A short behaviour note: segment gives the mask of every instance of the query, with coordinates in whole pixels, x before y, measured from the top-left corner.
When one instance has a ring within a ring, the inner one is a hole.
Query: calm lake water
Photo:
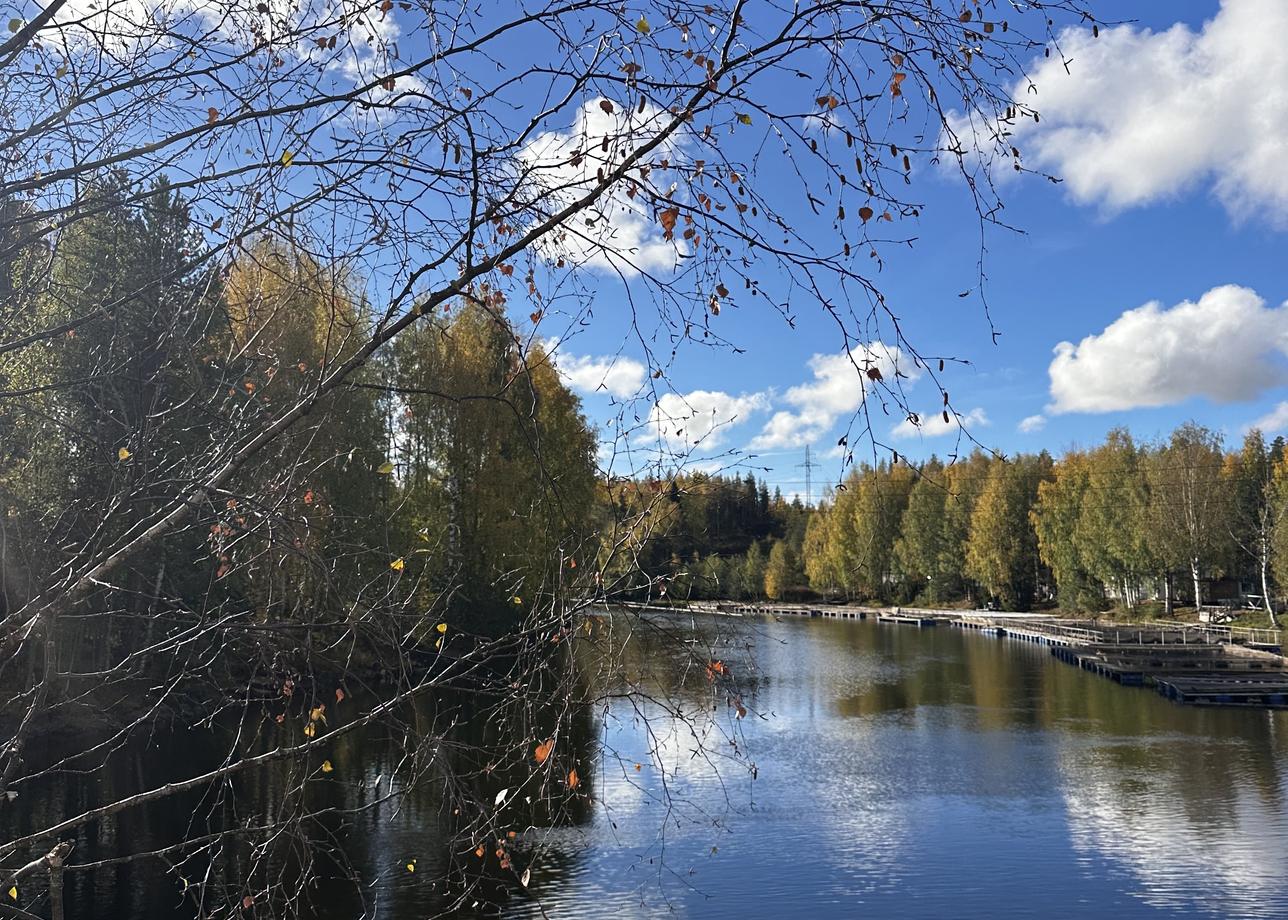
[[[588,713],[585,729],[606,751],[586,771],[584,807],[562,828],[529,830],[526,839],[549,848],[533,867],[531,885],[501,907],[501,916],[574,918],[745,917],[1288,917],[1288,713],[1182,708],[1147,690],[1121,687],[1053,660],[1046,649],[946,627],[928,629],[817,620],[783,621],[661,615],[647,628],[618,617],[611,639],[623,652],[618,666],[593,678],[602,692],[629,685],[677,700],[687,717],[677,720],[656,703],[637,710],[623,701]],[[372,885],[378,917],[422,918],[442,907],[432,883],[441,810],[414,795],[400,807],[367,811],[343,832],[343,846]],[[70,917],[182,917],[174,880],[131,867],[69,877]],[[335,752],[337,804],[360,805],[395,771],[377,738],[355,738]],[[163,839],[192,814],[173,806],[102,827],[78,856],[106,855],[119,840]],[[714,649],[739,685],[748,716],[738,721],[727,704],[711,709],[708,684],[676,638]],[[93,792],[69,786],[40,796],[37,810],[66,811],[93,799]],[[361,917],[361,902],[338,894],[318,912],[325,919]],[[416,874],[398,870],[413,853],[422,861]]]

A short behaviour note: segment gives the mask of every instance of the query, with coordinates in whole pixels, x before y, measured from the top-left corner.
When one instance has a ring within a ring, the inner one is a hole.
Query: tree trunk
[[[1194,589],[1194,601],[1196,612],[1200,610],[1202,606],[1199,560],[1196,558],[1191,558],[1190,565]]]
[[[1173,602],[1171,588],[1171,572],[1165,572],[1163,576],[1164,592],[1165,614],[1170,618],[1173,612]]]

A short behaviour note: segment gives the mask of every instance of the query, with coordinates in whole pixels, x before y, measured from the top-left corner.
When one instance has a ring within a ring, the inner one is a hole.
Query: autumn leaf
[[[208,107],[208,118],[207,123],[212,124],[218,121],[220,114],[217,108],[213,107]]]
[[[345,694],[342,688],[336,688],[335,693],[335,698],[337,703],[342,702],[345,698]]]
[[[294,153],[288,150],[283,152],[280,158],[280,162],[283,167],[288,167],[292,164],[294,157]]]
[[[376,472],[382,475],[388,475],[394,472],[395,467],[392,461],[387,461],[377,468]]]
[[[11,899],[15,901],[19,898],[19,892],[16,886],[13,886],[8,890],[8,894]]]
[[[23,19],[15,17],[10,19],[8,23],[9,30],[12,34],[17,32],[23,27]]]
[[[866,374],[869,379],[873,381],[880,381],[883,379],[883,375],[881,371],[878,367],[873,366],[866,369]]]
[[[738,122],[744,125],[750,126],[752,123],[752,118],[750,114],[746,113],[737,113],[736,117]]]
[[[602,99],[599,104],[599,107],[607,114],[612,114],[614,111],[614,105],[609,99]]]
[[[673,231],[679,216],[679,209],[674,207],[663,210],[659,215],[659,221],[664,231],[664,237],[668,240],[672,238]]]
[[[407,863],[406,865],[406,869],[410,874],[415,872],[415,860]]]
[[[404,558],[400,557],[390,562],[390,568],[396,572],[402,572],[405,567],[405,563]]]
[[[481,843],[474,852],[477,858],[483,858],[485,854],[485,848]]]
[[[570,770],[567,777],[567,784],[570,789],[576,789],[580,783],[580,779],[575,768]]]
[[[873,209],[867,206],[862,206],[859,210],[859,215],[862,221],[866,223],[868,221],[873,217],[874,213]]]
[[[647,19],[642,15],[635,25],[638,32],[644,35],[648,35],[651,31],[651,27]]]
[[[309,505],[313,504],[314,498],[314,493],[312,489],[308,489],[304,494],[302,500],[304,504]]]
[[[549,757],[553,749],[554,743],[554,739],[550,738],[536,746],[534,753],[534,759],[539,764],[544,764]]]
[[[320,768],[323,773],[329,773],[333,772],[333,766],[329,760],[324,760]]]
[[[448,630],[448,626],[445,622],[443,623],[438,623],[435,628],[437,632],[441,634],[445,634]]]
[[[131,457],[131,453],[126,447],[121,447],[118,451],[118,460],[123,461],[127,460]]]
[[[314,723],[309,723],[304,726],[303,733],[307,738],[313,738],[316,734],[316,727]]]

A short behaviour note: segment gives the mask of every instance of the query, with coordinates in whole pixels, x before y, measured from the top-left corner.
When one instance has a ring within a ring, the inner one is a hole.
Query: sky
[[[1041,121],[1019,135],[1028,165],[1060,177],[1058,185],[1031,175],[1003,185],[1007,221],[1024,232],[995,231],[987,238],[988,314],[978,296],[958,296],[975,287],[980,228],[966,211],[959,182],[947,174],[919,176],[924,208],[913,247],[889,257],[879,280],[908,337],[922,354],[954,356],[942,378],[970,436],[1006,454],[1093,445],[1112,427],[1127,426],[1140,439],[1162,438],[1181,422],[1193,419],[1235,442],[1254,424],[1270,435],[1288,433],[1288,62],[1277,42],[1288,30],[1288,4],[1278,0],[1179,0],[1167,4],[1124,0],[1105,12],[1122,18],[1095,38],[1077,28],[1061,37],[1069,73],[1053,58],[1033,62]],[[660,423],[685,417],[689,434],[708,432],[696,452],[699,466],[751,468],[789,495],[804,493],[804,449],[809,444],[817,461],[813,498],[843,473],[838,444],[863,396],[852,366],[840,356],[835,324],[820,309],[807,303],[796,312],[794,330],[774,311],[748,306],[722,312],[719,329],[739,350],[683,350],[667,375],[672,391],[629,411]],[[625,311],[630,285],[606,277],[596,294],[597,324],[556,351],[561,370],[606,440],[605,461],[621,400],[647,387],[645,360],[613,313]],[[874,410],[874,427],[883,442],[914,461],[971,449],[955,422],[942,424],[938,390],[926,380],[912,379],[907,397],[924,422],[915,428],[897,411],[886,417]],[[909,366],[890,345],[871,344],[878,366]],[[871,449],[852,444],[856,461],[872,458]]]

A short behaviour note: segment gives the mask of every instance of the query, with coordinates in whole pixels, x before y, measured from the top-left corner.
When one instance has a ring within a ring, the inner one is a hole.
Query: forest
[[[820,594],[900,603],[996,605],[1017,610],[1056,606],[1069,612],[1098,612],[1115,606],[1138,614],[1159,605],[1169,614],[1175,606],[1254,604],[1274,620],[1279,586],[1288,583],[1288,470],[1282,437],[1268,443],[1258,430],[1250,431],[1236,450],[1227,450],[1216,432],[1187,422],[1158,444],[1137,443],[1126,430],[1112,430],[1100,446],[1069,450],[1057,459],[1046,453],[1008,457],[977,451],[958,462],[886,463],[854,469],[808,520],[802,553],[809,587]]]

